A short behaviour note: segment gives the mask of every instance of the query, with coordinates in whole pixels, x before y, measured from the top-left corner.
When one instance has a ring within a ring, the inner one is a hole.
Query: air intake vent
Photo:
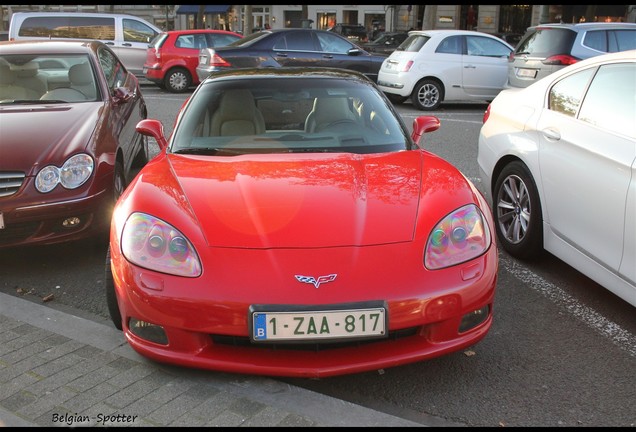
[[[25,173],[15,172],[0,172],[0,197],[9,196],[17,192],[22,185],[25,177]]]

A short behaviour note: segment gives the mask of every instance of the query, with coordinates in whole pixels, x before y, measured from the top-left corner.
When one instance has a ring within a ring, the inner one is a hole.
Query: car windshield
[[[430,36],[423,35],[417,34],[409,35],[407,39],[400,44],[396,50],[398,51],[417,52],[430,40]]]
[[[197,89],[184,109],[171,140],[170,151],[174,153],[219,155],[230,156],[252,153],[334,152],[375,153],[411,149],[412,142],[404,125],[390,103],[371,84],[340,79],[296,77],[291,76],[209,81],[204,83]]]
[[[98,98],[95,76],[87,55],[49,54],[31,55],[20,54],[0,55],[0,103],[9,104],[40,103],[44,100],[48,103],[65,102],[79,102],[94,101]]]

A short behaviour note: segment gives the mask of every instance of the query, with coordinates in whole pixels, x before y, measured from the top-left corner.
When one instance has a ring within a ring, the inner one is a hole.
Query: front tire
[[[168,72],[164,79],[164,83],[165,87],[169,92],[176,93],[182,93],[188,90],[192,83],[192,79],[189,72],[187,70],[180,68],[175,68]]]
[[[123,330],[122,322],[122,318],[117,301],[113,277],[111,267],[110,246],[107,251],[105,266],[105,281],[106,299],[109,313],[111,320],[116,328],[119,330]]]
[[[522,162],[514,161],[506,166],[498,176],[493,193],[493,214],[495,221],[497,238],[500,245],[512,256],[521,259],[530,259],[538,257],[543,249],[542,210],[536,185],[528,168]]]
[[[432,80],[422,80],[416,84],[411,96],[412,103],[417,110],[428,111],[437,109],[443,99],[443,88],[439,82]]]

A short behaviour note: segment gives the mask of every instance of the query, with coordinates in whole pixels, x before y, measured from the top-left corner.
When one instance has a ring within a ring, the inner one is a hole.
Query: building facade
[[[488,33],[502,33],[506,32],[523,33],[528,26],[551,22],[610,21],[636,22],[636,5],[465,5],[0,5],[0,30],[7,30],[12,12],[36,10],[126,13],[141,17],[163,29],[216,28],[235,31],[247,34],[261,28],[309,27],[320,29],[327,29],[336,23],[363,24],[371,35],[378,31],[406,31],[412,29],[474,29]],[[201,7],[203,11],[202,20],[198,20]],[[306,19],[303,11],[306,7]]]

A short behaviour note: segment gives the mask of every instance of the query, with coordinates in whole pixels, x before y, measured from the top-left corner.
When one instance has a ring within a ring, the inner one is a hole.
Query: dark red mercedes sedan
[[[147,109],[136,77],[126,69],[111,49],[101,42],[42,41],[0,42],[0,248],[21,245],[47,244],[83,238],[100,233],[107,233],[114,203],[133,176],[134,168],[145,164],[148,157],[147,139],[135,131],[136,124],[147,117]]]

